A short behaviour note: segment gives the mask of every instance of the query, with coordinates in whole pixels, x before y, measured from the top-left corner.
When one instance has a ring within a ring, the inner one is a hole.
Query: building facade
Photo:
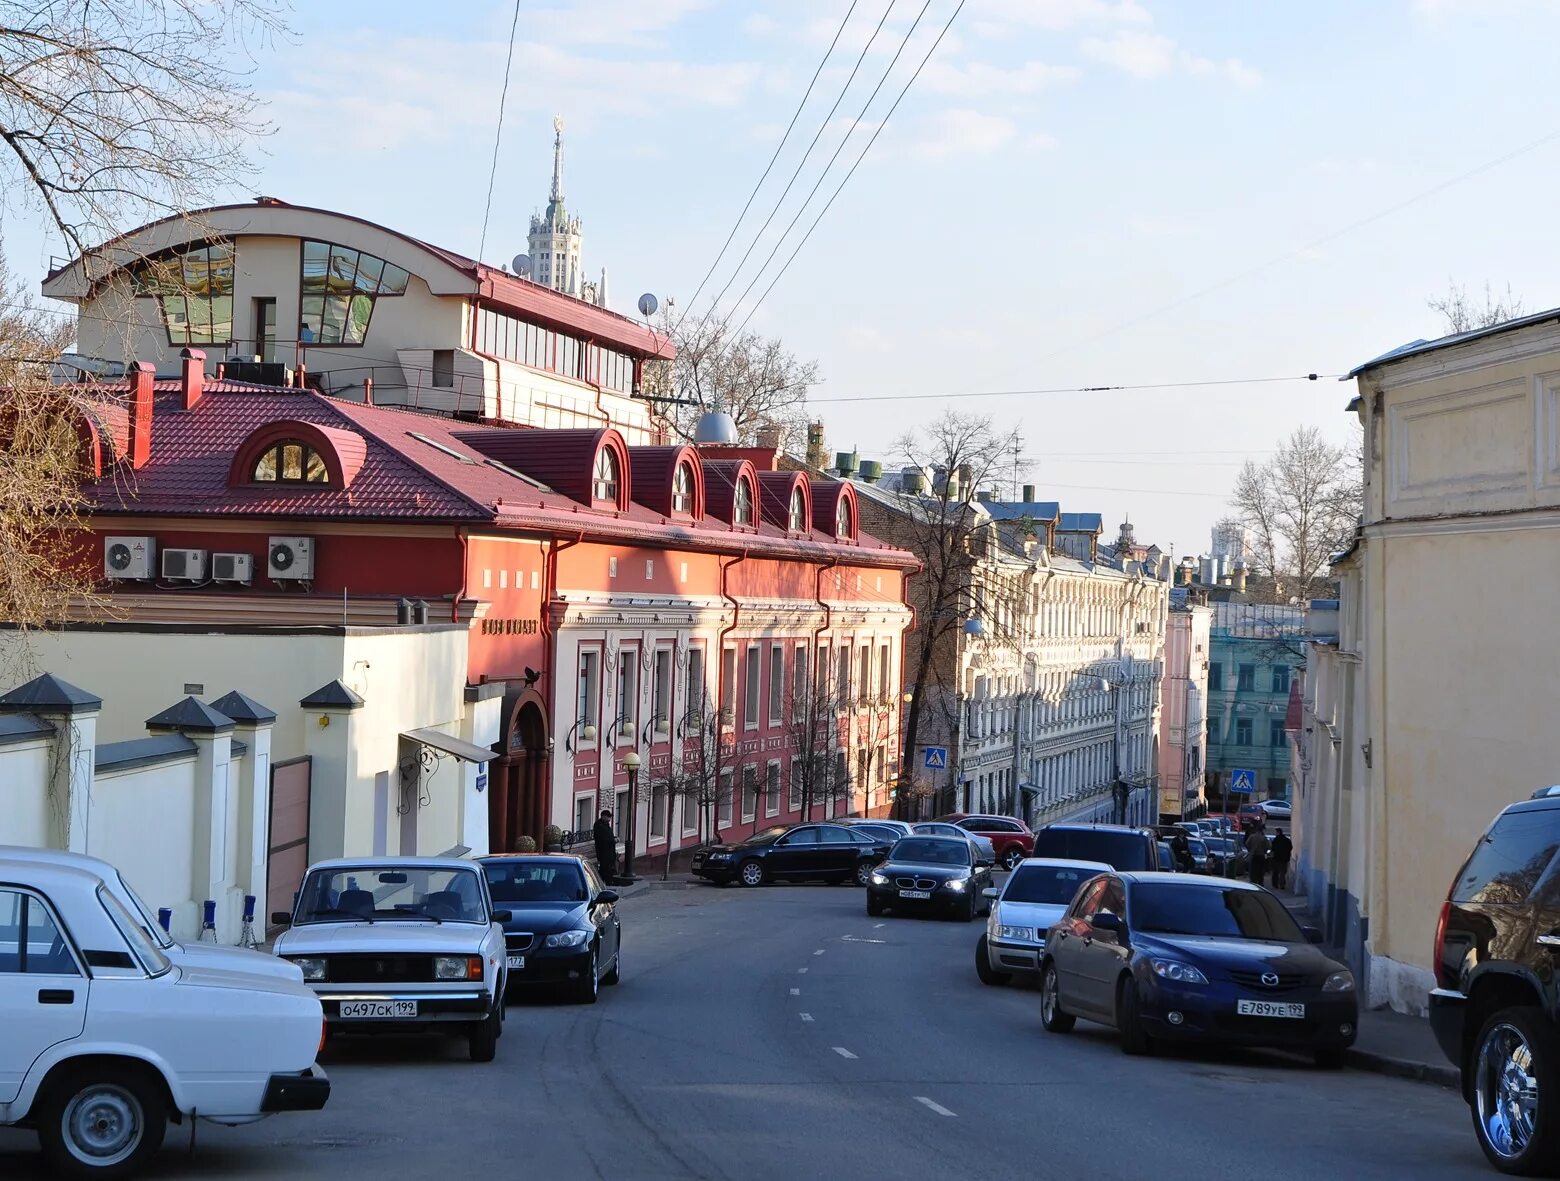
[[[1186,601],[1185,591],[1172,593],[1166,632],[1158,767],[1161,817],[1195,818],[1207,810],[1203,776],[1207,766],[1207,715],[1212,613],[1211,608]]]
[[[1218,799],[1230,811],[1246,800],[1289,799],[1291,767],[1286,722],[1291,682],[1305,659],[1305,610],[1299,607],[1221,601],[1213,604],[1209,645],[1207,747],[1207,795]],[[1225,795],[1236,770],[1252,772],[1255,790],[1248,796]]]

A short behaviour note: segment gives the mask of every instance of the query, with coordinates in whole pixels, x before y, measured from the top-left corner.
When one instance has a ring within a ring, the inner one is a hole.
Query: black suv
[[[1032,856],[1101,862],[1121,871],[1153,871],[1158,869],[1158,839],[1152,829],[1102,824],[1050,824],[1036,831]]]
[[[1438,921],[1433,959],[1437,986],[1430,995],[1430,1022],[1443,1051],[1459,1069],[1480,1145],[1490,1162],[1502,1172],[1518,1174],[1553,1171],[1560,1163],[1560,983],[1555,975],[1560,948],[1560,798],[1537,798],[1506,807],[1483,834],[1454,880]]]

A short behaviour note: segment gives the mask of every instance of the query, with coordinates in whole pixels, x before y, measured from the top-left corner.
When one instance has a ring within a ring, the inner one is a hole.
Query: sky
[[[812,399],[833,450],[896,464],[901,435],[953,407],[1020,429],[1025,445],[1020,479],[1069,510],[1103,512],[1109,534],[1128,515],[1139,539],[1183,554],[1205,549],[1239,465],[1306,423],[1345,445],[1351,439],[1340,372],[1405,342],[1444,331],[1426,301],[1455,283],[1513,291],[1531,311],[1560,304],[1553,202],[1560,175],[1560,105],[1552,81],[1560,5],[1543,0],[1319,0],[1278,5],[1236,0],[968,0],[890,120],[882,119],[960,0],[734,0],[521,0],[484,260],[501,264],[524,249],[528,219],[547,199],[553,114],[566,118],[566,201],[583,219],[586,270],[607,266],[614,309],[631,314],[641,291],[688,309],[837,31],[844,29],[751,212],[691,313],[703,317],[800,162],[802,174],[714,314],[780,339],[821,371]],[[255,147],[256,172],[219,197],[267,195],[356,214],[469,255],[479,251],[513,6],[510,0],[340,2],[296,7],[289,36],[256,48],[252,79],[274,131]],[[31,278],[60,250],[33,208],[9,199],[0,230],[11,269]],[[879,137],[790,267],[755,311],[756,300],[874,131]],[[843,140],[839,158],[744,304],[737,301]],[[1166,388],[970,397],[979,392],[1149,385]],[[824,120],[885,9],[888,15],[831,119]]]

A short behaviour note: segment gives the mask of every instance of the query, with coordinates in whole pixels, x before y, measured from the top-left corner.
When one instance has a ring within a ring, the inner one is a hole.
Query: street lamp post
[[[629,801],[625,827],[625,863],[619,879],[621,884],[629,884],[637,880],[633,874],[633,867],[635,843],[635,832],[637,816],[638,777],[641,764],[641,759],[636,750],[631,750],[623,756],[622,764],[629,776]]]
[[[1112,765],[1113,772],[1111,788],[1113,797],[1113,815],[1116,823],[1125,824],[1127,820],[1127,806],[1129,790],[1121,775],[1121,760],[1120,756],[1121,736],[1120,685],[1101,677],[1100,688],[1111,695],[1113,715]]]

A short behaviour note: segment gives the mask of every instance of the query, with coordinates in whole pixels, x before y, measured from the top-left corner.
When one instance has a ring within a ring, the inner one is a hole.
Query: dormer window
[[[800,488],[795,488],[791,493],[789,504],[788,523],[788,529],[792,532],[802,532],[806,530],[805,498]]]
[[[837,503],[835,518],[835,530],[837,539],[848,540],[852,537],[850,503],[844,496],[840,496]]]
[[[325,484],[329,482],[328,470],[324,460],[315,449],[297,440],[282,440],[267,448],[260,456],[253,469],[252,481],[256,483],[292,483]]]
[[[748,480],[739,478],[736,485],[735,497],[734,524],[741,526],[751,526],[753,522],[753,492],[751,484]]]
[[[694,507],[694,478],[691,466],[686,463],[678,463],[673,473],[671,509],[675,514],[692,515]]]
[[[595,500],[618,502],[620,482],[620,475],[617,456],[612,448],[603,446],[597,451],[592,482],[592,495]]]

